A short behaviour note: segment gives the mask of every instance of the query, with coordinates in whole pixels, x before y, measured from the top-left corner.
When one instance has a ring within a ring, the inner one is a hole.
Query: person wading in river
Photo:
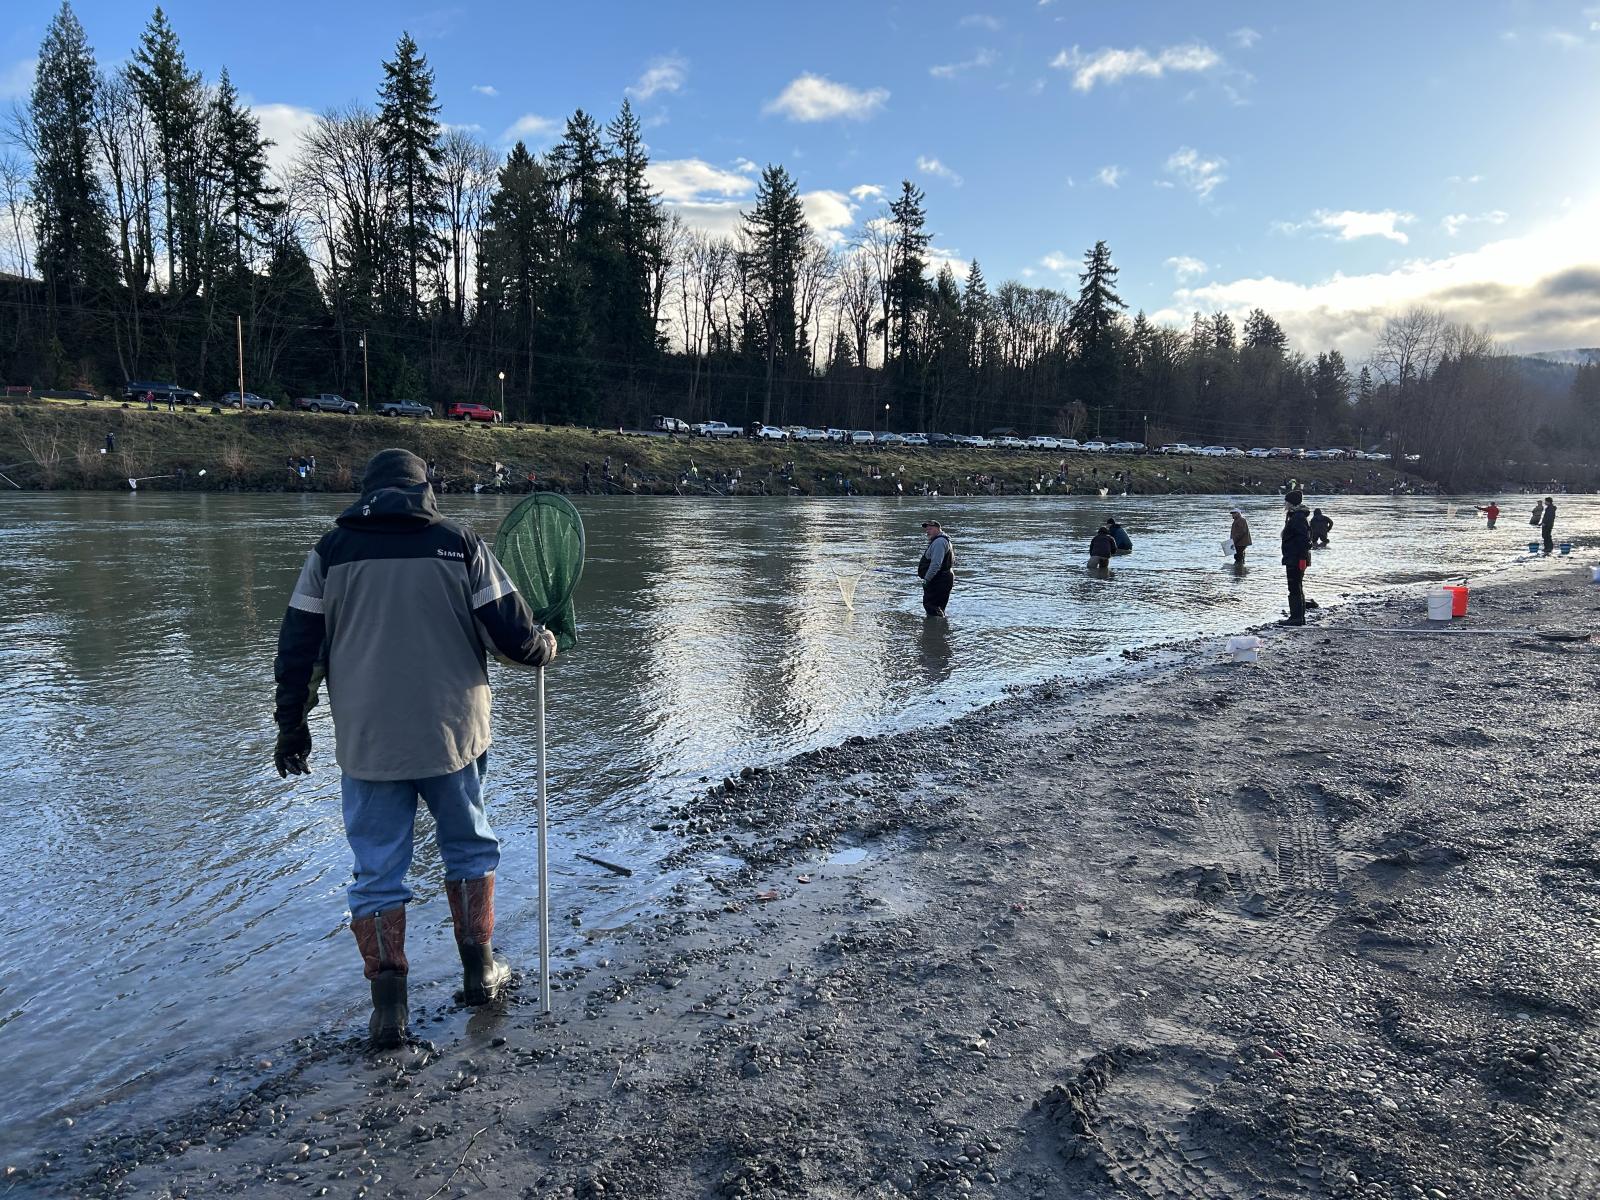
[[[922,527],[928,538],[927,548],[918,565],[917,575],[923,586],[923,602],[926,615],[930,617],[943,617],[952,592],[954,558],[952,541],[943,533],[939,521],[925,521]]]
[[[1230,530],[1230,540],[1233,547],[1234,566],[1242,568],[1245,564],[1245,551],[1253,543],[1248,523],[1242,512],[1233,508],[1230,512],[1232,520]]]
[[[485,660],[490,653],[517,665],[542,666],[555,658],[555,637],[539,625],[489,548],[473,532],[439,515],[425,462],[404,449],[387,449],[366,464],[361,495],[309,554],[288,604],[275,657],[277,743],[273,759],[280,776],[307,774],[311,743],[307,719],[320,679],[328,680],[346,833],[354,858],[354,880],[348,890],[351,925],[372,993],[371,1039],[377,1048],[398,1046],[407,1026],[406,875],[413,855],[413,828],[419,795],[432,812],[463,974],[462,1001],[477,1006],[495,999],[511,972],[493,953],[494,879],[501,848],[486,816],[481,789],[491,737],[491,699]]]
[[[1311,540],[1307,509],[1300,491],[1291,491],[1286,496],[1286,521],[1281,536],[1282,562],[1286,570],[1288,591],[1288,618],[1279,624],[1294,626],[1304,626],[1307,603],[1303,587],[1304,575],[1310,564]]]
[[[1544,498],[1540,523],[1544,555],[1550,555],[1554,549],[1553,528],[1557,514],[1557,508],[1552,497],[1548,496]]]

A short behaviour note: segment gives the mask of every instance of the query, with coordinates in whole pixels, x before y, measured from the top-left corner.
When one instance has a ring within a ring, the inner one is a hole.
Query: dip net
[[[530,494],[503,519],[495,536],[494,553],[539,622],[555,635],[559,649],[566,651],[578,643],[573,595],[582,573],[586,544],[581,516],[570,502],[556,493],[538,492]]]

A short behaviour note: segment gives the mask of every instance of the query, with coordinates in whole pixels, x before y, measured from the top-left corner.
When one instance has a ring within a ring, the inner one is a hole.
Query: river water
[[[15,1083],[0,1093],[0,1159],[14,1162],[51,1140],[68,1114],[90,1131],[199,1098],[209,1069],[227,1057],[267,1053],[303,1032],[352,1027],[365,1001],[357,954],[344,924],[348,870],[326,705],[315,710],[313,776],[281,781],[272,768],[272,660],[278,621],[303,558],[341,504],[339,497],[140,494],[18,494],[0,501],[0,835],[0,1056]],[[1215,497],[1054,498],[812,501],[641,499],[581,500],[590,554],[577,598],[582,644],[548,672],[554,931],[564,946],[627,920],[679,881],[651,871],[673,841],[649,828],[677,798],[734,770],[849,737],[946,719],[1001,696],[1009,685],[1110,670],[1124,648],[1234,632],[1279,615],[1284,595],[1276,548],[1281,509],[1273,497],[1240,500],[1259,541],[1242,576],[1222,556],[1230,501]],[[1574,559],[1529,566],[1525,503],[1512,502],[1495,532],[1440,499],[1333,498],[1333,546],[1318,553],[1307,591],[1325,602],[1400,586],[1421,595],[1423,581],[1508,569],[1584,569],[1600,541],[1600,499],[1564,497],[1559,532],[1579,545]],[[536,959],[532,675],[495,667],[497,736],[489,779],[492,819],[507,845],[498,887],[499,943],[526,965]],[[437,855],[422,841],[410,943],[418,1001],[442,1005],[455,968]],[[959,580],[947,625],[925,623],[913,574],[925,515],[942,517],[956,540]],[[1086,542],[1111,504],[1137,543],[1108,581],[1083,572]],[[444,496],[443,507],[489,536],[512,498]],[[615,878],[573,857],[578,850],[635,866],[633,879]],[[839,576],[858,579],[853,611],[844,604]]]

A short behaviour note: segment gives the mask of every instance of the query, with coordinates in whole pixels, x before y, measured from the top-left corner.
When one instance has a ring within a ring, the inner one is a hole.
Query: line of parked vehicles
[[[656,432],[679,433],[711,439],[749,437],[759,440],[814,442],[869,446],[994,448],[1020,450],[1126,454],[1155,454],[1258,459],[1323,459],[1386,460],[1386,455],[1346,448],[1312,449],[1284,447],[1243,449],[1218,445],[1196,447],[1180,442],[1152,448],[1141,442],[1088,440],[1040,435],[1026,437],[997,432],[990,436],[914,432],[908,433],[754,424],[747,429],[716,420],[691,424],[674,417],[658,416],[652,419],[652,427]]]
[[[202,393],[168,382],[150,381],[130,381],[124,386],[123,395],[130,402],[194,405],[202,403]],[[291,400],[291,408],[297,411],[353,415],[360,411],[360,403],[331,392],[299,397]],[[453,402],[446,406],[443,415],[445,419],[495,424],[503,421],[503,414],[488,405],[471,402]],[[432,405],[407,399],[380,402],[373,409],[376,415],[428,419],[437,415]],[[272,400],[253,393],[232,391],[221,395],[215,402],[220,406],[272,412],[276,406]]]

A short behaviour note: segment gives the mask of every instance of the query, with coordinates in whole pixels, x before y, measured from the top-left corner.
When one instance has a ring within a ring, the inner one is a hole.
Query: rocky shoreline
[[[12,1194],[93,1196],[940,1197],[1592,1197],[1600,1188],[1600,955],[1600,820],[1591,797],[1598,644],[1470,630],[1590,629],[1596,595],[1576,571],[1475,589],[1471,616],[1445,633],[1361,633],[1426,627],[1415,598],[1326,612],[1305,630],[1273,631],[1258,665],[1225,663],[1210,644],[1094,684],[1041,686],[934,730],[849,742],[719,784],[667,816],[683,847],[656,867],[688,875],[658,914],[618,931],[593,931],[592,951],[562,966],[553,1017],[540,1016],[532,979],[498,1010],[466,1017],[448,1006],[448,963],[414,962],[416,1041],[396,1054],[369,1054],[352,1031],[305,1035],[267,1058],[220,1066],[209,1097],[166,1124],[78,1139],[66,1128],[48,1158],[6,1168]],[[536,946],[508,940],[505,950],[532,965]]]

